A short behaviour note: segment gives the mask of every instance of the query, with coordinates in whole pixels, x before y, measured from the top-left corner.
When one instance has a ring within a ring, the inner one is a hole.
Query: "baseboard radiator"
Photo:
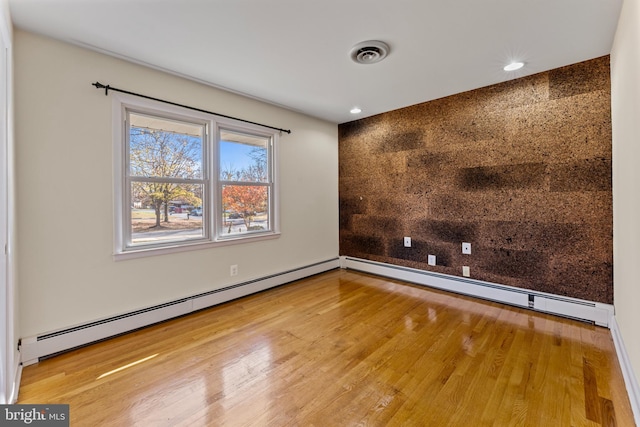
[[[336,258],[272,275],[236,284],[220,289],[155,306],[85,324],[62,330],[22,339],[21,350],[21,361],[24,366],[36,363],[43,358],[128,332],[147,326],[187,314],[258,292],[340,267],[340,259]]]
[[[448,275],[350,257],[341,257],[341,267],[369,273],[439,289],[520,307],[594,323],[600,326],[610,327],[611,319],[614,314],[614,306],[606,304],[534,291],[466,278]]]

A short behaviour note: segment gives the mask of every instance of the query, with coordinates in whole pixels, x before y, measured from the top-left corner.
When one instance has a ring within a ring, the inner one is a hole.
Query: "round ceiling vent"
[[[371,64],[379,62],[387,56],[389,52],[389,47],[386,43],[379,41],[364,41],[356,45],[351,49],[350,56],[354,62],[362,64]]]

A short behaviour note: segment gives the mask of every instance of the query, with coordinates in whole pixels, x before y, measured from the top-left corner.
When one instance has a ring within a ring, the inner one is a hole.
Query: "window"
[[[127,148],[126,201],[130,205],[127,231],[127,242],[129,247],[144,246],[202,239],[208,236],[201,216],[191,217],[189,210],[194,208],[202,208],[205,191],[204,169],[203,165],[206,134],[206,125],[175,120],[148,115],[127,110]]]
[[[218,235],[225,236],[236,236],[245,233],[258,232],[271,229],[270,214],[270,202],[272,191],[272,179],[270,179],[269,155],[271,138],[263,136],[253,135],[241,132],[221,129],[219,139],[219,196],[222,201],[222,227]]]
[[[115,135],[116,156],[115,160],[116,228],[115,251],[116,257],[144,256],[154,253],[164,253],[273,237],[278,235],[276,204],[275,160],[276,132],[261,127],[188,110],[119,96],[114,98],[118,120]]]

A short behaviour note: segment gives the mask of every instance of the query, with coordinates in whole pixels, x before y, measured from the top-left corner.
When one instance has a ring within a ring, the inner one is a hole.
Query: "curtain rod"
[[[104,85],[99,82],[91,84],[98,89],[105,89],[105,96],[108,96],[109,90],[115,91],[148,99],[196,111],[215,115],[217,116],[236,120],[251,124],[257,125],[289,134],[291,134],[291,130],[284,129],[262,124],[255,122],[213,112],[173,102],[153,97],[116,88],[109,85]]]

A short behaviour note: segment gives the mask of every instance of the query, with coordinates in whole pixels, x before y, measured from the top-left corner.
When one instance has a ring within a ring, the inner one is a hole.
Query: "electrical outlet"
[[[467,242],[463,243],[462,244],[462,254],[471,254],[471,243],[465,243]]]
[[[433,266],[437,265],[436,264],[436,256],[434,255],[428,255],[428,265]]]
[[[404,247],[411,247],[411,237],[404,237]]]
[[[470,277],[470,267],[468,266],[463,266],[462,269],[462,273],[464,277]]]
[[[230,276],[234,276],[238,275],[238,265],[231,265],[230,268]]]

